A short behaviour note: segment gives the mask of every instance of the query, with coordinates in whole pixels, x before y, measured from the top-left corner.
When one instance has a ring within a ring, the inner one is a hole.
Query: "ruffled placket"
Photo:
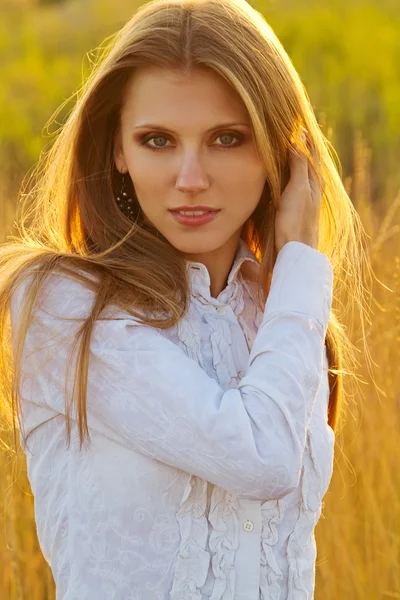
[[[209,538],[209,547],[212,554],[211,564],[214,577],[214,584],[212,594],[210,600],[233,600],[235,589],[235,556],[239,541],[239,524],[237,512],[239,507],[238,498],[233,494],[223,489],[218,486],[214,486],[211,497],[209,516],[209,521],[213,527]]]
[[[201,347],[202,334],[201,327],[201,323],[197,315],[193,306],[190,306],[188,314],[185,319],[179,321],[176,327],[176,333],[180,341],[184,346],[186,354],[191,358],[197,361],[200,366],[204,369],[204,362]]]
[[[207,481],[195,475],[190,475],[181,500],[180,508],[177,514],[177,518],[180,528],[181,542],[174,573],[174,577],[169,600],[203,600],[200,590],[206,580],[210,562],[210,556],[206,548],[208,533],[208,521],[206,516],[207,494]]]
[[[228,389],[236,380],[238,369],[232,351],[232,342],[231,327],[229,322],[212,313],[206,312],[203,316],[204,321],[210,326],[210,340],[212,351],[212,363],[219,383],[224,389]]]
[[[169,600],[202,600],[201,589],[204,585],[211,565],[214,578],[211,600],[233,600],[235,589],[235,555],[239,544],[238,499],[235,495],[215,485],[212,490],[209,511],[207,519],[207,490],[208,482],[194,475],[190,475],[184,491],[177,517],[180,528],[181,541]],[[200,263],[188,262],[192,292],[198,303],[202,305],[201,313],[196,320],[191,314],[177,326],[177,334],[188,355],[196,360],[203,366],[200,319],[209,325],[212,363],[216,378],[225,390],[238,382],[238,369],[232,349],[232,341],[231,322],[214,313],[216,302],[210,298],[210,280],[206,267]],[[228,303],[237,318],[243,309],[244,302],[242,282],[238,275],[239,266],[246,260],[258,262],[242,240],[225,289],[218,298],[218,303]],[[208,528],[211,524],[210,534]]]
[[[283,575],[276,558],[274,547],[278,541],[278,527],[282,520],[284,515],[284,508],[281,500],[270,500],[263,503],[262,508],[261,554],[260,565],[260,592],[261,590],[260,600],[279,600],[281,592],[281,584],[283,579]]]

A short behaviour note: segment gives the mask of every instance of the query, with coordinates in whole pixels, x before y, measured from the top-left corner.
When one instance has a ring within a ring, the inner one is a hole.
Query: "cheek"
[[[156,208],[154,198],[161,198],[161,192],[165,192],[168,182],[168,176],[160,161],[158,163],[150,158],[144,158],[141,152],[137,157],[133,156],[130,162],[129,169],[136,193],[143,207],[144,203],[149,209]]]
[[[155,170],[160,176],[164,168],[163,165],[163,160],[160,160],[159,154],[135,145],[126,155],[129,169],[132,175],[132,179],[143,185],[144,182],[150,182],[155,179],[154,176]]]
[[[252,207],[252,211],[258,204],[266,182],[266,176],[265,169],[257,165],[252,166],[246,166],[246,168],[239,168],[231,171],[231,176],[227,179],[226,188],[230,191],[229,196],[234,199],[239,208],[247,210]]]
[[[248,191],[246,194],[241,196],[240,201],[236,203],[235,212],[236,218],[240,221],[246,221],[252,214],[256,208],[260,200],[259,195],[251,195]]]
[[[222,177],[226,183],[232,187],[247,188],[253,192],[263,187],[267,176],[266,168],[257,155],[252,151],[247,151],[238,153],[231,157],[225,163],[221,163],[215,173],[215,177]]]

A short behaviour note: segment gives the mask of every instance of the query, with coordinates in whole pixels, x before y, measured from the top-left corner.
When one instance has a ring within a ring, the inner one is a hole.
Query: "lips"
[[[207,224],[216,219],[220,211],[221,210],[189,211],[185,212],[176,210],[171,212],[173,218],[180,224],[186,226],[196,226],[203,225]],[[193,213],[199,213],[197,214],[191,214]]]
[[[187,206],[183,206],[175,209],[170,209],[171,212],[200,212],[198,211],[207,212],[217,212],[221,209],[215,209],[205,206],[197,206],[193,207]]]

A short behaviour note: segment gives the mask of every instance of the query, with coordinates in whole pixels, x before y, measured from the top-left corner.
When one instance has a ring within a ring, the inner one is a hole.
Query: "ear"
[[[121,132],[122,131],[118,130],[115,136],[113,152],[114,158],[115,163],[120,173],[124,173],[128,170],[123,150],[122,143],[122,137]]]

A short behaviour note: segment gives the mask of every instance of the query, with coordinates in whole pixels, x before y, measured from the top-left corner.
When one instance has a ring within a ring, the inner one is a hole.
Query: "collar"
[[[260,266],[260,262],[244,240],[240,237],[240,242],[230,271],[228,276],[226,289],[222,290],[221,294],[231,286],[237,279],[240,272],[243,278],[252,281],[257,280],[258,271]],[[207,268],[203,263],[186,260],[186,267],[191,281],[192,293],[204,295],[210,299],[210,292],[211,282],[209,273]]]

